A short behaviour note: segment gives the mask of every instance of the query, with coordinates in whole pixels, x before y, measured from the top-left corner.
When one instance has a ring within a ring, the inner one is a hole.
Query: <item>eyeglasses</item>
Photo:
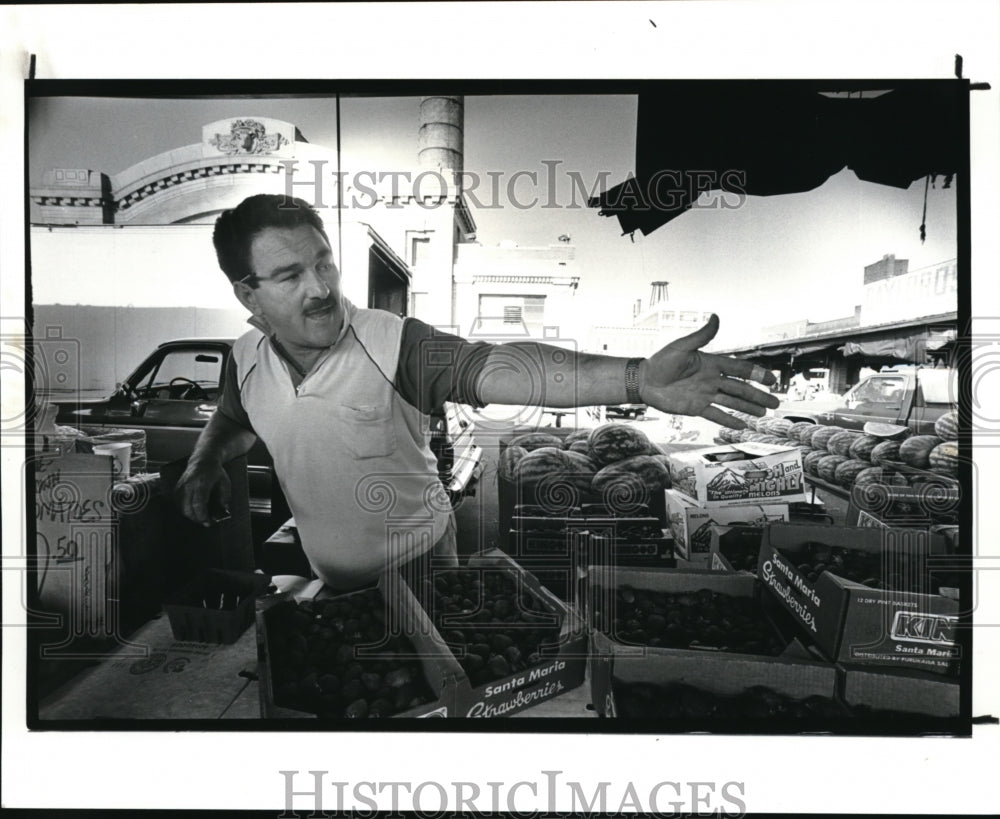
[[[246,284],[270,282],[274,284],[283,291],[292,292],[297,289],[304,279],[305,268],[283,271],[270,276],[258,276],[254,274],[250,274],[238,280],[238,282]],[[337,268],[331,260],[317,263],[315,270],[315,276],[326,285],[325,277],[332,273],[336,273]]]

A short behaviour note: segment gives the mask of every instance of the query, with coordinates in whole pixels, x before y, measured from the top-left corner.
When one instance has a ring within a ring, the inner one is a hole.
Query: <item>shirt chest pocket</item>
[[[347,405],[340,405],[337,410],[345,443],[348,449],[356,459],[387,457],[394,453],[397,445],[396,436],[390,405],[365,405],[356,407]]]

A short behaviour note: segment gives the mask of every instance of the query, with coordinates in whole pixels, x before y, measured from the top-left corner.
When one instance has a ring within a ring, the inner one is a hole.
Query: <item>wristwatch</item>
[[[627,361],[625,372],[625,382],[627,403],[642,403],[642,399],[639,390],[639,382],[638,373],[640,364],[645,359],[639,358],[632,358]]]

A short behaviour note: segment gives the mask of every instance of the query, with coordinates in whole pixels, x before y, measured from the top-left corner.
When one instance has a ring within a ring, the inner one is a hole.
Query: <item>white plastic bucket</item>
[[[115,477],[119,479],[126,478],[130,476],[131,443],[127,442],[112,442],[93,445],[93,453],[97,455],[109,455],[114,457],[115,461],[114,469]]]

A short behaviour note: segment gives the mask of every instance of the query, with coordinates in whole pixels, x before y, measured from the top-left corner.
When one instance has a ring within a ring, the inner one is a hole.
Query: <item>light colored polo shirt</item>
[[[445,531],[452,505],[438,477],[436,460],[429,447],[428,417],[402,397],[395,385],[404,319],[384,311],[357,308],[345,299],[345,321],[340,337],[295,388],[287,363],[258,328],[237,339],[233,351],[239,400],[254,431],[265,443],[274,461],[276,474],[294,516],[305,552],[317,576],[333,588],[352,588],[375,579],[387,567],[395,567],[431,549]]]

